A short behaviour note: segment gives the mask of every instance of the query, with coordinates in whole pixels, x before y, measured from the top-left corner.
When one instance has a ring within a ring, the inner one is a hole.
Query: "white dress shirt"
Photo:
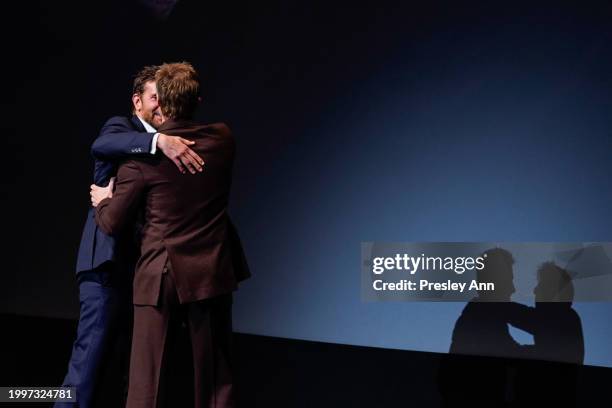
[[[151,154],[156,154],[157,142],[159,135],[155,128],[154,128],[148,123],[138,116],[137,117],[143,125],[145,128],[146,132],[151,133],[155,133],[152,140],[150,151]]]

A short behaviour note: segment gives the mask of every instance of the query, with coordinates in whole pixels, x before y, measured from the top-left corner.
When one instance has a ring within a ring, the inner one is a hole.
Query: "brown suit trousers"
[[[191,339],[194,374],[194,400],[196,408],[229,408],[235,405],[234,399],[231,356],[232,321],[231,316],[232,297],[231,293],[195,302],[179,304],[172,268],[168,262],[164,270],[158,306],[134,305],[134,322],[127,408],[158,408],[160,389],[164,386],[162,372],[170,356],[166,353],[173,348],[169,342],[175,337],[168,331],[177,329],[176,320],[182,314],[186,315]]]

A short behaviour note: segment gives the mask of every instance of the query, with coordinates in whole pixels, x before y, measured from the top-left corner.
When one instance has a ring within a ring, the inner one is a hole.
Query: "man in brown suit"
[[[186,314],[191,337],[194,371],[194,399],[196,407],[230,407],[234,405],[230,355],[232,294],[239,281],[249,276],[248,268],[236,233],[228,219],[227,211],[235,149],[234,140],[228,127],[223,124],[201,125],[191,120],[199,99],[199,83],[196,71],[189,63],[162,64],[156,75],[160,109],[164,122],[158,130],[195,141],[192,150],[206,159],[205,171],[186,175],[177,172],[174,163],[163,156],[141,158],[123,163],[118,170],[116,187],[112,195],[99,201],[96,210],[96,222],[107,233],[116,235],[142,205],[145,209],[145,224],[142,231],[141,254],[134,277],[134,326],[127,407],[157,407],[160,375],[164,368],[164,352],[172,335],[172,323],[181,312]]]

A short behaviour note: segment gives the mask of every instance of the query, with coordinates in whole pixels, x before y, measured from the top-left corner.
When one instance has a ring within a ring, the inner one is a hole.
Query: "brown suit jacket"
[[[158,155],[125,162],[119,167],[114,193],[111,199],[102,200],[96,208],[96,221],[102,230],[111,235],[117,234],[135,214],[138,207],[145,207],[145,222],[142,232],[141,255],[137,265],[134,280],[134,305],[157,305],[160,291],[161,278],[166,261],[170,261],[180,303],[192,302],[231,292],[237,288],[237,282],[250,276],[238,234],[228,218],[227,211],[235,149],[235,142],[228,127],[223,124],[202,125],[194,122],[168,120],[159,128],[160,132],[183,137],[197,142],[191,148],[205,160],[204,172],[181,174],[172,161],[162,155]]]

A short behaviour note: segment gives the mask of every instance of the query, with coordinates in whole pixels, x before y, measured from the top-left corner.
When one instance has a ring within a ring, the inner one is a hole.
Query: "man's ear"
[[[140,94],[136,93],[134,93],[132,97],[132,101],[134,108],[135,111],[139,111],[140,110],[142,106],[142,102]]]

